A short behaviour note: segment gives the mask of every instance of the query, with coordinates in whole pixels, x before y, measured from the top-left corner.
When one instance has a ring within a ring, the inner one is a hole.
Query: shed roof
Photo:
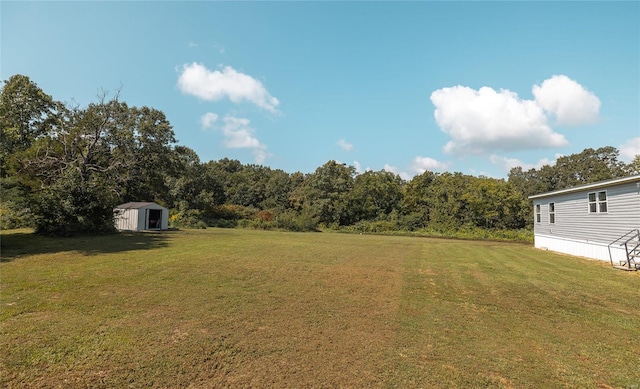
[[[627,177],[608,180],[587,184],[565,189],[548,192],[530,196],[527,198],[532,199],[547,197],[562,194],[577,192],[592,189],[597,189],[632,182],[640,182],[640,175],[636,175]]]
[[[116,209],[137,209],[144,208],[148,206],[157,206],[161,207],[161,206],[153,202],[129,202],[117,206]]]

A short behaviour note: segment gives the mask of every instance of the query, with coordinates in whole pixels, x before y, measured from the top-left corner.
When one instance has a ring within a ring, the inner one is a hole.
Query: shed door
[[[162,221],[162,210],[150,209],[148,215],[148,223],[149,229],[161,229]]]

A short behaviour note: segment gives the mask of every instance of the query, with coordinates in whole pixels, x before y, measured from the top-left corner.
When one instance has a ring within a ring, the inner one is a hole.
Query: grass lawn
[[[229,229],[211,229],[59,239],[37,237],[25,231],[3,231],[0,270],[0,387],[278,387],[563,388],[640,388],[640,273],[617,271],[605,263],[544,252],[519,244],[325,233],[292,233]]]

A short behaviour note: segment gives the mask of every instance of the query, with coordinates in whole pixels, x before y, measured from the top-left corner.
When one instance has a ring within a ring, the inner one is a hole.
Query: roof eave
[[[591,189],[595,189],[617,185],[625,183],[637,181],[640,183],[640,174],[632,176],[593,183],[565,189],[534,195],[527,197],[530,199],[534,199],[547,197],[562,194],[577,192],[586,190]]]

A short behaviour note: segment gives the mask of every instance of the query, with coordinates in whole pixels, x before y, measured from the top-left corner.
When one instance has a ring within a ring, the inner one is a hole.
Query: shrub
[[[208,216],[213,220],[217,219],[234,220],[247,219],[251,219],[255,217],[258,212],[256,208],[233,204],[224,204],[213,207],[208,213]]]
[[[3,203],[0,207],[0,229],[4,230],[8,229],[23,228],[33,227],[33,220],[29,209],[17,206],[12,203]]]
[[[192,209],[178,211],[172,210],[171,214],[169,218],[169,224],[174,227],[195,228],[206,228],[207,224],[204,220],[202,215],[200,211]]]
[[[318,220],[306,214],[300,214],[292,210],[287,210],[276,216],[275,221],[277,228],[285,229],[285,230],[302,232],[309,231],[317,231],[318,225]]]

